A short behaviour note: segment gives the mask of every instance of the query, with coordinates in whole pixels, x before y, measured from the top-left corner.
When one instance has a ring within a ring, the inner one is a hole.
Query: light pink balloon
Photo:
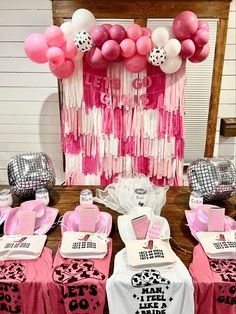
[[[49,46],[51,46],[60,47],[65,41],[64,34],[60,28],[60,27],[54,25],[49,27],[48,27],[45,32],[45,37]]]
[[[199,20],[198,23],[198,29],[204,29],[208,31],[209,31],[209,26],[208,22],[203,20]]]
[[[49,64],[50,71],[59,79],[62,79],[67,78],[73,74],[75,66],[73,61],[70,59],[66,59],[61,65],[57,66],[54,65],[50,63]]]
[[[146,55],[151,51],[152,47],[152,43],[151,39],[147,36],[142,36],[137,40],[136,44],[137,52],[141,55]]]
[[[186,39],[191,38],[198,28],[198,19],[196,15],[193,12],[189,11],[184,11],[175,17],[175,18],[172,25],[173,31],[174,34],[177,39],[182,40]]]
[[[103,56],[101,50],[97,47],[93,47],[92,49],[87,52],[85,56],[86,56],[86,60],[90,67],[96,69],[106,69],[109,63]]]
[[[143,56],[137,53],[135,55],[131,57],[124,60],[124,64],[126,68],[129,72],[136,73],[140,72],[145,69],[147,63],[147,59],[146,56]]]
[[[208,56],[210,52],[210,48],[209,44],[206,44],[205,46],[198,48],[197,48],[195,52],[191,58],[189,58],[189,62],[190,61],[194,63],[198,63],[204,61]]]
[[[73,41],[71,40],[67,40],[65,47],[65,57],[68,59],[74,59],[76,57],[77,53],[77,49]]]
[[[31,33],[25,40],[24,45],[24,49],[27,56],[31,61],[35,62],[40,64],[45,63],[48,61],[46,56],[48,48],[49,48],[46,40],[45,36],[39,33]]]
[[[147,36],[151,38],[152,32],[150,29],[146,27],[142,27],[142,36]]]
[[[127,30],[127,34],[128,38],[129,38],[135,41],[142,36],[142,27],[137,24],[133,24],[129,26]]]
[[[203,29],[199,29],[193,36],[192,38],[194,42],[197,47],[202,47],[208,43],[209,39],[209,34],[207,30]]]
[[[112,61],[118,58],[118,57],[120,53],[120,47],[118,43],[116,41],[112,40],[109,40],[105,42],[102,47],[102,54],[107,60]]]
[[[105,27],[108,32],[109,32],[112,26],[111,24],[104,24],[101,26]]]
[[[190,39],[186,39],[181,42],[181,47],[180,56],[185,59],[190,58],[195,52],[196,48],[194,42]]]
[[[65,55],[63,50],[57,47],[50,47],[47,52],[47,58],[50,63],[56,66],[58,66],[62,64],[65,60]]]
[[[108,40],[110,36],[108,31],[105,26],[96,26],[93,30],[91,34],[92,39],[94,44],[99,47],[101,47],[102,46],[104,42]]]
[[[132,57],[135,54],[136,50],[136,46],[135,42],[131,39],[129,38],[124,39],[120,44],[121,54],[121,55],[126,58]]]
[[[109,32],[110,34],[111,39],[115,40],[118,44],[119,43],[126,37],[126,31],[124,27],[120,25],[116,24],[111,27]]]

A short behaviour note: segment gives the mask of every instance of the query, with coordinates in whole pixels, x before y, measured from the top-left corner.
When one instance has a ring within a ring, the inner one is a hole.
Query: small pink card
[[[149,225],[149,220],[147,216],[145,215],[141,215],[143,216],[137,217],[131,220],[132,225],[136,236],[136,239],[145,239],[146,237]]]
[[[213,207],[209,209],[208,214],[208,231],[224,231],[224,224],[225,212],[225,208],[221,208]]]
[[[79,208],[78,212],[79,218],[79,231],[82,232],[90,232],[94,233],[96,229],[96,225],[98,212],[96,208],[85,208],[81,207],[83,208]]]
[[[17,230],[16,234],[26,235],[30,235],[34,234],[35,224],[36,216],[36,212],[34,211],[23,210],[18,212],[18,221]]]

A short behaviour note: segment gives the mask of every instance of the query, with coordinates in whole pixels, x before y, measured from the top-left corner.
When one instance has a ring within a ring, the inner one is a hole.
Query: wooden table
[[[171,245],[173,249],[187,267],[188,267],[192,260],[192,254],[193,248],[198,242],[191,236],[184,213],[184,210],[189,209],[188,205],[189,197],[189,190],[185,187],[180,187],[178,188],[170,188],[167,194],[167,200],[165,205],[162,210],[161,215],[167,219],[170,225],[172,238],[171,241]],[[96,187],[75,186],[73,187],[57,186],[54,190],[50,192],[50,206],[58,208],[61,216],[68,210],[73,210],[79,204],[80,192],[81,189],[88,188],[95,192]],[[124,247],[124,245],[119,236],[117,225],[117,221],[118,213],[107,208],[98,203],[100,210],[105,211],[111,214],[113,218],[113,223],[111,235],[110,235],[113,240],[113,250],[110,271],[110,276],[113,272],[114,258],[115,254]],[[46,246],[52,249],[54,254],[55,254],[59,242],[61,238],[60,226],[58,226],[48,234],[48,238]],[[226,214],[236,219],[236,197],[233,197],[227,201],[215,203],[215,204],[226,207]],[[107,302],[103,314],[108,314],[109,312]],[[14,207],[19,205],[20,201],[14,198]]]
[[[168,190],[166,203],[162,210],[161,215],[167,219],[170,225],[171,231],[171,245],[173,249],[183,262],[188,267],[192,259],[192,252],[193,248],[198,242],[191,236],[184,213],[184,210],[189,209],[188,205],[189,197],[189,191],[187,187],[179,187],[177,188],[173,187]],[[95,192],[96,187],[86,186],[72,186],[74,187],[57,186],[54,190],[50,192],[50,206],[58,208],[61,216],[68,210],[73,210],[79,204],[80,192],[81,189],[88,188]],[[110,271],[110,275],[113,271],[113,262],[115,254],[124,247],[124,245],[119,236],[117,225],[117,221],[118,213],[109,209],[98,203],[100,210],[105,211],[111,214],[113,218],[113,223],[111,237],[113,240],[113,252]],[[46,246],[52,249],[55,254],[58,244],[61,238],[60,226],[58,226],[48,234],[48,238]],[[213,203],[225,207],[227,215],[228,215],[236,219],[236,196],[224,202]],[[14,207],[20,204],[20,200],[14,199]]]

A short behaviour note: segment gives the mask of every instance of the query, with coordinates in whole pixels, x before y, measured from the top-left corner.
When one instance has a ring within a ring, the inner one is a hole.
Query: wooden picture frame
[[[213,70],[211,92],[205,146],[205,150],[204,157],[213,157],[215,140],[217,121],[222,75],[225,49],[228,23],[229,9],[231,0],[192,0],[188,1],[170,0],[114,0],[110,1],[104,0],[52,0],[52,4],[53,20],[54,24],[59,26],[67,19],[71,18],[74,11],[80,8],[84,8],[89,10],[94,14],[96,18],[113,18],[134,19],[134,21],[142,26],[146,26],[148,18],[173,18],[178,15],[181,11],[188,10],[192,11],[200,18],[217,18],[218,22]],[[59,98],[60,104],[62,104],[61,87],[60,83],[58,84],[59,92]]]

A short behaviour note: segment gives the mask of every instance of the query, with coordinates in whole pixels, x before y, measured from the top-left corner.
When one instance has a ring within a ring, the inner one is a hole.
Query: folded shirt
[[[92,233],[84,232],[64,232],[63,234],[62,243],[60,249],[60,253],[62,257],[69,258],[104,258],[107,253],[107,244],[109,240],[105,235],[101,234]]]
[[[13,260],[28,260],[37,259],[41,254],[45,244],[47,237],[46,235],[5,235],[0,238],[0,261]]]
[[[169,239],[148,239],[144,240],[131,240],[124,242],[127,250],[128,261],[128,265],[135,267],[144,267],[153,265],[161,267],[172,267],[176,261],[176,256],[172,250],[169,243]]]
[[[236,232],[234,231],[230,231],[226,232],[198,232],[196,233],[199,240],[206,254],[209,258],[228,259],[236,259]]]

